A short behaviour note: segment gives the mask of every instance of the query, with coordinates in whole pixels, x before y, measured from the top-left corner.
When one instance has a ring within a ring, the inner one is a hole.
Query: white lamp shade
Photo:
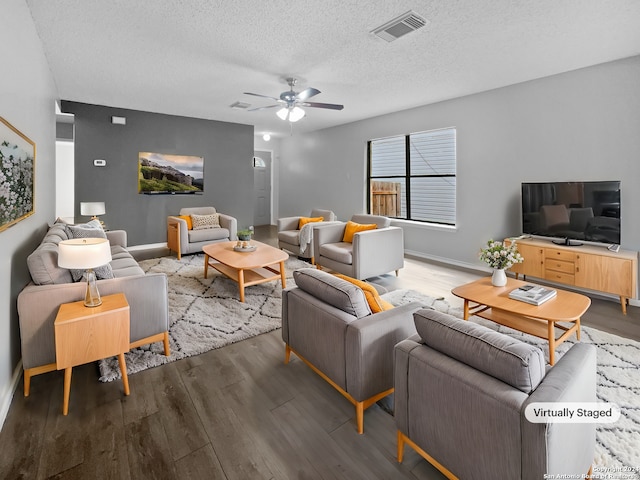
[[[289,111],[287,107],[284,107],[279,110],[276,113],[279,118],[286,121]]]
[[[80,211],[81,215],[86,216],[93,216],[104,215],[106,212],[105,206],[105,202],[80,202]]]
[[[301,119],[305,116],[305,111],[301,108],[297,106],[290,111],[289,117],[289,121],[292,122],[296,122]]]
[[[58,264],[61,268],[74,269],[92,269],[109,263],[112,260],[109,240],[101,238],[83,238],[60,241],[58,245]]]

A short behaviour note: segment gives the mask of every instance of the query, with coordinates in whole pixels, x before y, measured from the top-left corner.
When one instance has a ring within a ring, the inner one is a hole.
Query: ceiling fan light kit
[[[298,121],[305,116],[305,111],[301,108],[297,106],[292,108],[290,107],[284,107],[277,112],[278,117],[284,120],[288,120],[293,123]]]
[[[300,107],[325,108],[323,109],[342,110],[344,105],[335,104],[308,102],[306,100],[320,93],[317,89],[310,87],[300,92],[296,93],[293,89],[297,82],[296,78],[287,78],[287,82],[290,87],[289,91],[282,92],[278,98],[270,96],[248,92],[243,92],[246,94],[271,99],[277,102],[276,104],[252,109],[248,111],[255,111],[277,107],[281,107],[275,114],[284,121],[289,119],[289,122],[296,122],[303,118],[306,114],[305,110]]]

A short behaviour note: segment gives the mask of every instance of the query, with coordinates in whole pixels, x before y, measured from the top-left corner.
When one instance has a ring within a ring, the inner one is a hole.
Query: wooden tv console
[[[519,251],[524,259],[523,263],[514,265],[510,270],[516,274],[516,279],[521,275],[530,276],[558,283],[616,295],[620,297],[622,312],[626,314],[628,301],[636,295],[638,253],[633,251],[624,251],[612,252],[605,248],[588,245],[572,246],[556,245],[551,240],[535,239],[521,239],[516,241]]]

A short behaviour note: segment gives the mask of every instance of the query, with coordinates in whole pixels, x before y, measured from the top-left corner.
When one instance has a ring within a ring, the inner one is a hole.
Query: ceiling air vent
[[[409,11],[370,32],[388,42],[393,41],[413,31],[423,27],[427,24],[427,21],[412,11]]]
[[[243,102],[237,101],[230,105],[231,108],[236,109],[247,109],[250,105],[250,104]]]

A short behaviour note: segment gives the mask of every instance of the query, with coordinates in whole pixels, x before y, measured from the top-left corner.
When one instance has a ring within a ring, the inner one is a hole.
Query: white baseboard
[[[491,269],[473,264],[462,262],[445,257],[441,257],[424,253],[405,249],[405,254],[420,259],[430,260],[447,265],[450,265],[480,273],[491,273]]]
[[[0,430],[1,430],[10,408],[12,400],[16,390],[19,383],[19,380],[23,370],[22,365],[22,360],[20,360],[17,365],[14,371],[11,382],[8,389],[4,391],[0,397]]]
[[[135,251],[152,249],[163,248],[168,248],[168,246],[166,242],[161,242],[163,243],[148,244],[142,245],[128,246],[126,247],[128,251]]]

